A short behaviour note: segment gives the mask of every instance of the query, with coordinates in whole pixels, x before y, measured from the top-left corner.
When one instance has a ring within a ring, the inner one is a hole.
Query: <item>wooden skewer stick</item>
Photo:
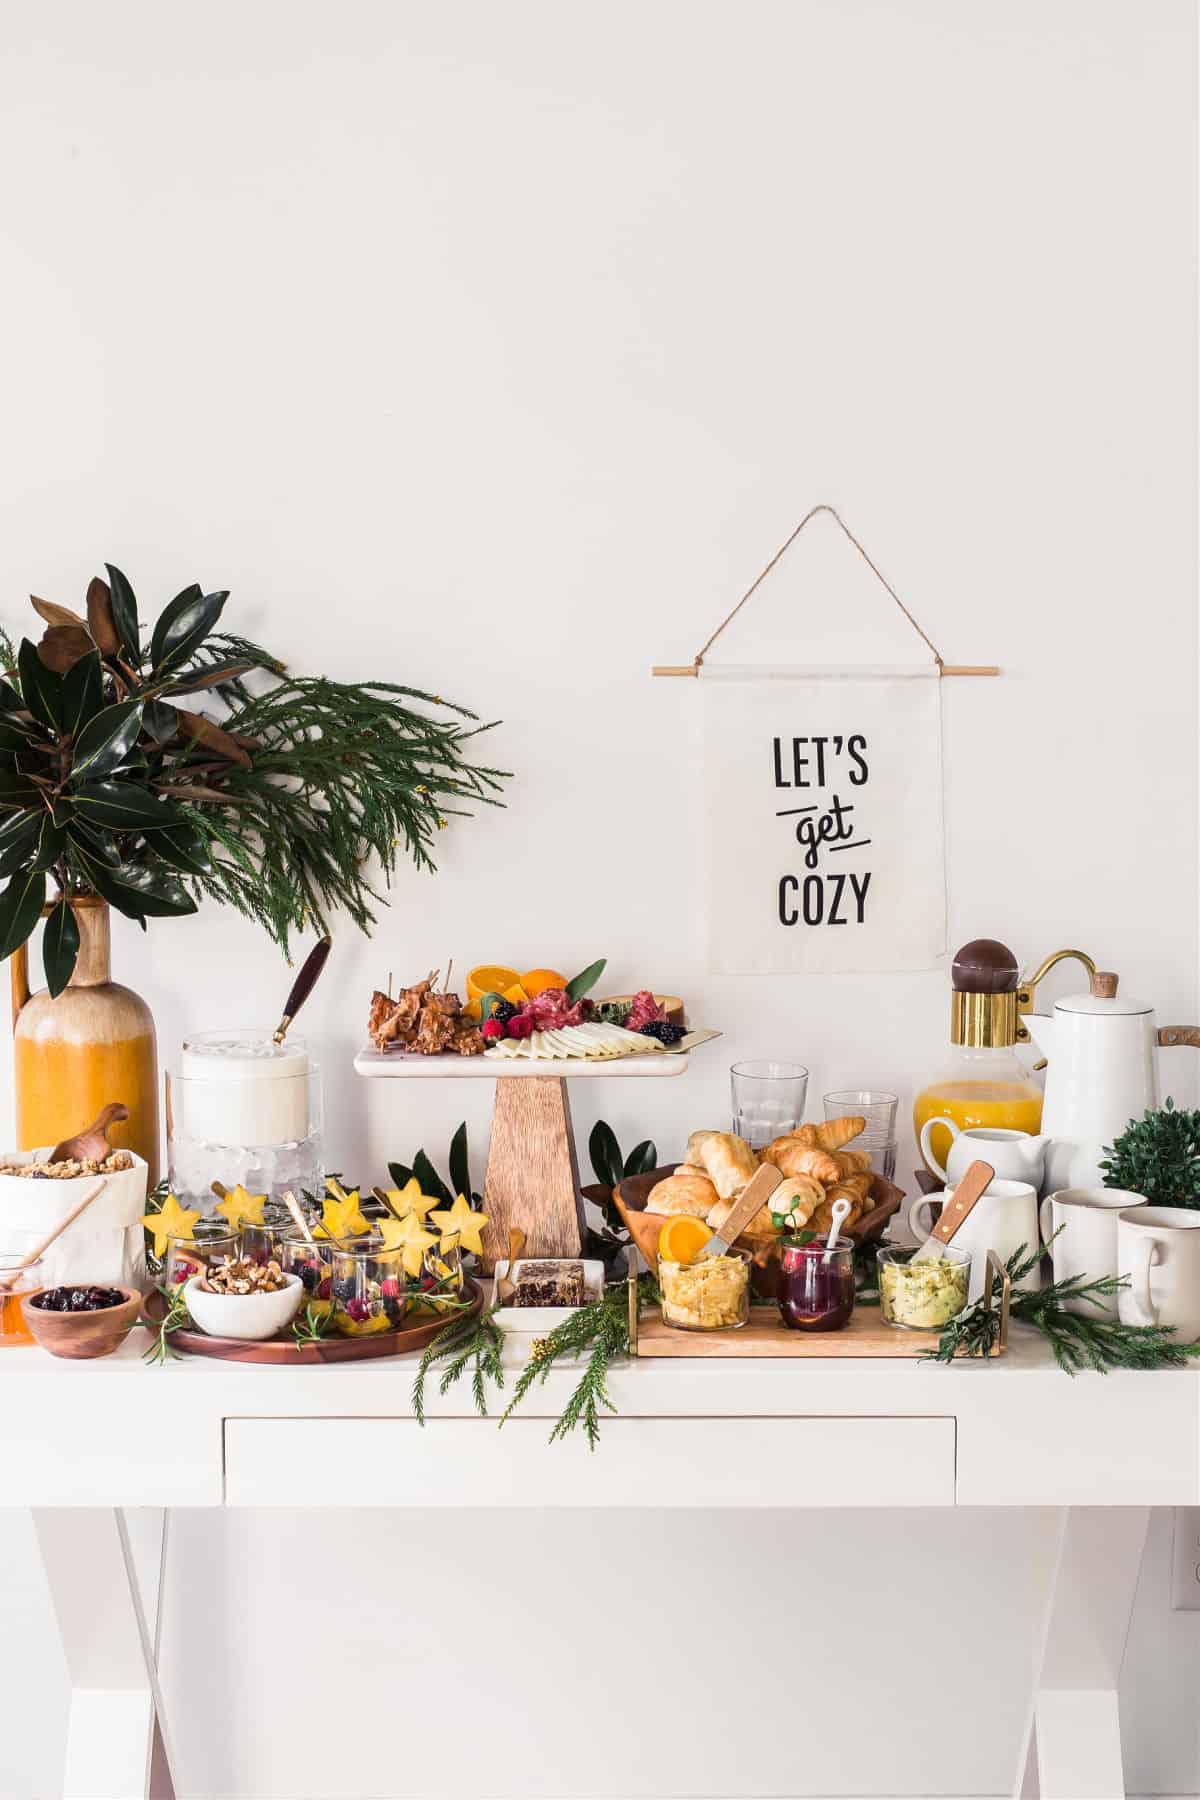
[[[47,1236],[13,1268],[4,1272],[0,1279],[0,1292],[11,1291],[12,1284],[21,1272],[39,1259],[45,1252],[91,1204],[104,1190],[106,1183],[102,1181],[87,1194],[64,1219],[60,1220]]]

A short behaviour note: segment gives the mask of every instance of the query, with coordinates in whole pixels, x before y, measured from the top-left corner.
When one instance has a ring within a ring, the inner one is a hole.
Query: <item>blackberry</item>
[[[653,1020],[640,1027],[639,1034],[653,1037],[666,1046],[671,1046],[677,1043],[686,1035],[685,1028],[678,1024],[663,1020]]]
[[[515,1016],[518,1009],[512,1002],[502,998],[495,1003],[491,1010],[489,1017],[496,1020],[502,1024],[507,1024],[509,1020]]]

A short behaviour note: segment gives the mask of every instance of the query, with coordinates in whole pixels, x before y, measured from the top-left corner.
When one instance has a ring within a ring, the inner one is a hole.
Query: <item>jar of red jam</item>
[[[830,1252],[823,1238],[806,1244],[784,1241],[781,1252],[781,1270],[778,1300],[783,1321],[790,1328],[802,1331],[833,1331],[847,1326],[853,1311],[855,1298],[854,1246],[845,1239]]]

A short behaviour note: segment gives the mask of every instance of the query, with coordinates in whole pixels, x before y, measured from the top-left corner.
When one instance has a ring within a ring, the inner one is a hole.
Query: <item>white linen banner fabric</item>
[[[946,950],[946,924],[940,682],[936,665],[894,669],[762,671],[704,665],[707,943],[709,969],[722,974],[869,972],[927,970]]]

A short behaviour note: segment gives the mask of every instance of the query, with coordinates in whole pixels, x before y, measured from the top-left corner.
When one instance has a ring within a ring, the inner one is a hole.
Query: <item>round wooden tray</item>
[[[296,1344],[290,1325],[283,1334],[264,1341],[248,1341],[214,1336],[193,1328],[183,1327],[171,1334],[170,1344],[182,1353],[252,1363],[290,1366],[381,1358],[423,1350],[449,1322],[476,1317],[482,1308],[483,1294],[480,1284],[467,1276],[463,1287],[471,1302],[467,1308],[361,1338],[331,1335],[314,1343]],[[161,1323],[166,1302],[156,1290],[146,1299],[142,1318],[154,1327]]]

